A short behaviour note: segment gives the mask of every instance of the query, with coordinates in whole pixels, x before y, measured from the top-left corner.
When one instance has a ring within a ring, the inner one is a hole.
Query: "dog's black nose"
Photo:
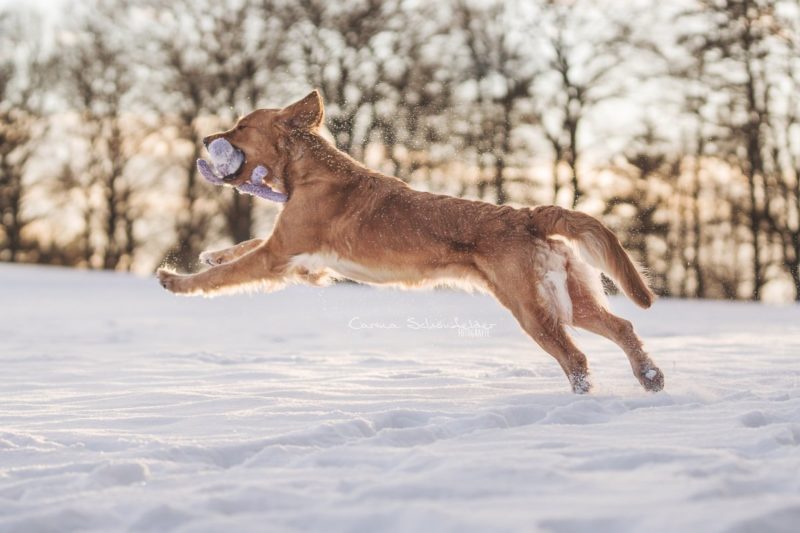
[[[213,140],[212,137],[214,136],[207,136],[202,139],[202,142],[206,149],[207,149],[209,145]]]

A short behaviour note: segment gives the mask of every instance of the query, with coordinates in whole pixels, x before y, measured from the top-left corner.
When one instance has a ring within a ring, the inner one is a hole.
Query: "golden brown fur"
[[[165,287],[175,293],[212,295],[251,286],[268,290],[294,280],[317,283],[332,275],[365,282],[411,286],[457,282],[489,291],[513,313],[525,331],[560,363],[576,392],[586,392],[590,389],[587,361],[563,328],[572,324],[610,338],[625,350],[637,378],[647,390],[661,390],[664,377],[648,357],[630,323],[611,314],[604,305],[597,274],[578,257],[566,243],[550,236],[560,235],[576,243],[591,264],[609,274],[632,300],[643,307],[650,307],[654,296],[615,236],[597,220],[585,214],[552,206],[518,209],[417,191],[395,178],[372,171],[336,149],[317,133],[324,117],[321,99],[316,92],[282,110],[258,110],[243,118],[234,129],[207,137],[206,144],[222,136],[245,153],[246,163],[232,182],[241,184],[256,165],[266,165],[271,186],[290,195],[268,239],[248,241],[226,250],[204,253],[201,259],[213,267],[195,275],[180,275],[163,269],[157,274]]]

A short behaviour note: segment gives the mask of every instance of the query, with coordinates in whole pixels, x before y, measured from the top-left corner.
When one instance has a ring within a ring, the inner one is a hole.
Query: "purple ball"
[[[208,151],[215,168],[219,173],[222,178],[236,173],[241,167],[244,162],[244,154],[225,139],[220,138],[213,141],[208,147]]]

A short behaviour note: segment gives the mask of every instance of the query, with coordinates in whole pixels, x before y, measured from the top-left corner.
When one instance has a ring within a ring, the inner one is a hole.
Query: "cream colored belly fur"
[[[366,266],[343,258],[333,253],[316,253],[312,254],[300,254],[293,257],[290,263],[291,268],[304,269],[312,273],[331,272],[334,278],[344,278],[363,283],[401,285],[407,287],[415,287],[437,285],[456,286],[470,290],[486,290],[485,284],[477,276],[458,268],[445,267],[423,272],[415,269],[403,270],[388,268],[378,268]]]

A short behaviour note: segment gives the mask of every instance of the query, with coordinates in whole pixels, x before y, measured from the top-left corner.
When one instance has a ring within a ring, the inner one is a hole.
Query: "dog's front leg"
[[[279,286],[284,279],[288,268],[288,257],[279,251],[272,241],[268,241],[231,262],[216,266],[198,274],[183,275],[163,269],[158,270],[157,277],[164,288],[176,294],[193,295],[210,295],[227,292],[233,292],[238,288],[253,286],[266,289]]]
[[[200,254],[199,259],[202,263],[211,266],[215,266],[233,261],[256,248],[266,242],[264,239],[252,239],[235,245],[231,247],[215,251],[205,251]]]

